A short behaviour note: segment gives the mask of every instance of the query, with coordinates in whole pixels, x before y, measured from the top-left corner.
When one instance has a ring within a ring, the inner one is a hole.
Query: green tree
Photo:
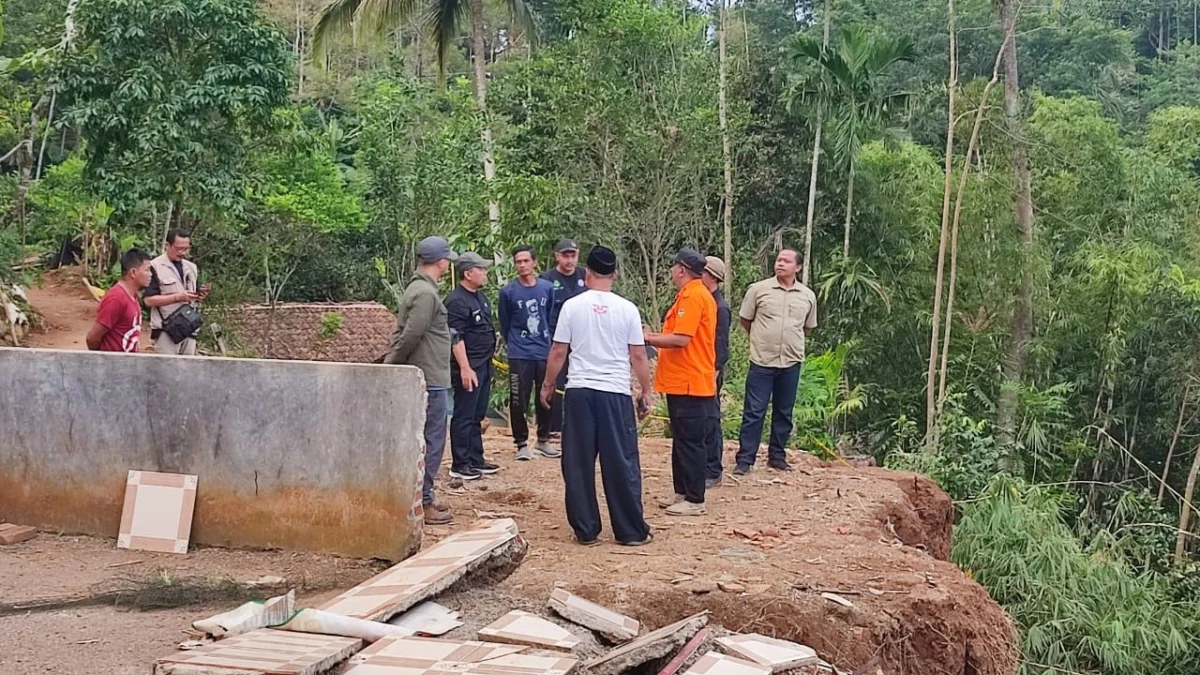
[[[863,144],[882,133],[905,95],[888,88],[887,72],[897,63],[912,60],[915,52],[912,40],[906,37],[895,38],[874,36],[863,26],[855,25],[842,28],[840,45],[828,47],[808,36],[799,35],[790,43],[790,53],[793,60],[801,65],[808,63],[816,65],[816,72],[804,83],[802,93],[815,101],[818,109],[828,116],[831,148],[846,169],[847,180],[843,242],[843,260],[849,257],[851,224],[853,215],[855,170],[859,152]]]
[[[54,86],[65,108],[64,124],[80,129],[86,141],[87,176],[102,196],[127,218],[143,203],[166,207],[165,224],[182,222],[186,217],[239,208],[246,185],[244,164],[252,141],[272,124],[274,111],[287,103],[290,62],[287,43],[280,32],[265,21],[252,0],[93,0],[80,4],[75,17],[79,35],[56,66]]]

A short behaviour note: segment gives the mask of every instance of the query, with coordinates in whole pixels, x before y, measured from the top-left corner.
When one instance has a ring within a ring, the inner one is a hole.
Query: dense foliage
[[[550,244],[563,235],[618,248],[623,262],[620,286],[656,325],[669,301],[668,258],[682,244],[723,254],[725,205],[732,203],[731,305],[782,245],[804,249],[815,144],[820,130],[809,277],[822,302],[796,410],[795,447],[824,456],[855,451],[929,474],[963,505],[953,556],[1008,607],[1022,627],[1027,673],[1193,673],[1200,648],[1200,580],[1193,563],[1200,390],[1200,32],[1196,2],[856,0],[742,3],[719,5],[618,0],[420,2],[410,8],[448,13],[432,35],[425,14],[366,12],[362,29],[314,33],[326,3],[318,0],[51,0],[3,3],[0,97],[0,276],[10,275],[10,261],[76,240],[102,277],[116,250],[136,243],[154,250],[169,223],[195,229],[194,251],[219,303],[376,299],[389,303],[412,263],[412,244],[425,234],[443,233],[458,247],[492,253],[530,242],[550,265]],[[736,433],[747,358],[745,336],[737,331],[723,408],[726,434]],[[1012,81],[1000,47],[1011,33],[1020,68]],[[342,1],[343,19],[390,3]],[[1021,215],[1026,156],[1032,211]],[[1033,304],[1027,340],[1019,322],[1026,299]],[[733,194],[725,193],[726,141]]]

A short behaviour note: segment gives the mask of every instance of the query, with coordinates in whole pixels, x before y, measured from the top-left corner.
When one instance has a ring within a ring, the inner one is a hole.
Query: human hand
[[[478,378],[476,372],[469,367],[462,370],[461,375],[462,387],[469,392],[473,392],[478,384]]]
[[[649,415],[653,406],[653,393],[646,391],[639,396],[637,403],[637,412],[639,422],[645,420]]]
[[[551,408],[551,400],[555,391],[555,384],[552,382],[547,382],[542,385],[540,392],[540,398],[543,408]]]
[[[174,294],[174,302],[179,303],[195,302],[200,299],[200,295],[196,293],[187,291],[183,291],[178,293]]]

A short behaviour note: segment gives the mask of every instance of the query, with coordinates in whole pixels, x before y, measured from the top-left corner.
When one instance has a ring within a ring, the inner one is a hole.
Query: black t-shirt
[[[552,340],[563,304],[569,299],[586,291],[585,280],[585,270],[578,266],[572,275],[564,275],[556,267],[542,273],[540,277],[551,282],[553,289],[553,303],[549,313],[549,325]]]
[[[459,284],[447,297],[444,302],[447,312],[447,318],[453,342],[462,341],[465,345],[468,360],[472,368],[477,370],[489,363],[495,352],[496,344],[496,336],[492,318],[491,306],[484,293],[469,291]],[[452,371],[459,370],[457,362],[453,357],[450,362]]]

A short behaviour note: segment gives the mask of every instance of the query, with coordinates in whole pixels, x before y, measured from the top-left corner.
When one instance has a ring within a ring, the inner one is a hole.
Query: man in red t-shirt
[[[120,280],[106,292],[99,305],[95,322],[85,338],[89,350],[135,353],[139,351],[142,314],[138,294],[149,285],[151,278],[150,255],[137,249],[130,249],[121,258],[122,275]]]

